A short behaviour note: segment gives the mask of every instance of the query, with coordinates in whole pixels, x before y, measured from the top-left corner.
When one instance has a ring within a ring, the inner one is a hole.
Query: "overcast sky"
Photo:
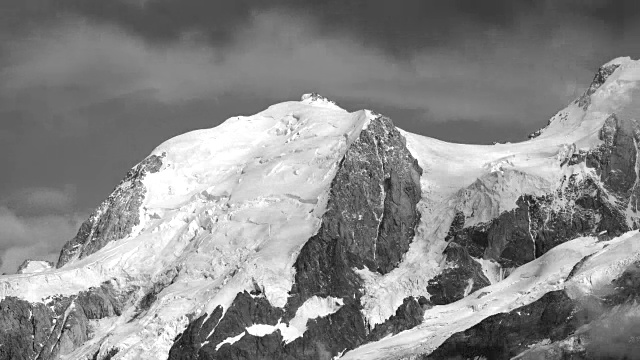
[[[0,272],[12,272],[25,257],[55,259],[62,244],[73,236],[90,211],[105,199],[127,170],[164,140],[189,130],[214,126],[234,115],[251,115],[276,102],[297,99],[305,92],[316,91],[334,100],[350,111],[367,107],[392,117],[397,125],[410,131],[454,142],[484,143],[522,140],[529,133],[545,125],[548,118],[583,91],[600,65],[617,56],[640,56],[640,7],[637,0],[459,0],[359,1],[337,0],[244,1],[186,0],[0,0],[0,244]]]

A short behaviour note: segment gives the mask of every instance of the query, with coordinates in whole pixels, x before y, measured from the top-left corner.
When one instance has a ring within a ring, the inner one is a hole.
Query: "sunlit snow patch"
[[[223,345],[227,344],[231,345],[235,343],[241,339],[246,333],[247,332],[242,332],[242,333],[236,336],[227,338],[216,346],[216,351],[218,351]]]
[[[248,334],[258,337],[262,337],[271,334],[279,329],[286,344],[302,336],[307,329],[306,325],[308,320],[326,316],[334,313],[340,309],[344,304],[343,300],[338,298],[330,297],[323,298],[315,296],[306,301],[298,309],[294,318],[290,321],[288,325],[280,322],[275,325],[261,324],[255,324],[250,326],[245,329]],[[226,343],[232,344],[240,339],[245,334],[244,332],[237,336],[229,338],[216,346],[216,350]]]

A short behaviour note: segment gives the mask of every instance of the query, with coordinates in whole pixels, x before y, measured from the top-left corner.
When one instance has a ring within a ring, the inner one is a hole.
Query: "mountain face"
[[[0,359],[492,359],[633,359],[640,348],[640,240],[639,183],[640,99],[635,92],[640,79],[640,62],[620,57],[601,67],[587,91],[523,143],[483,145],[452,144],[399,130],[390,119],[367,109],[350,113],[318,94],[306,94],[301,101],[276,104],[253,116],[234,117],[215,128],[190,132],[166,141],[131,170],[63,248],[57,265],[27,262],[18,274],[0,277]]]

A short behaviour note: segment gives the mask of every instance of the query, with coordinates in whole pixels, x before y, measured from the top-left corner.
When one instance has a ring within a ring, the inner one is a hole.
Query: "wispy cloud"
[[[24,259],[29,258],[48,260],[56,260],[62,245],[74,236],[86,215],[73,212],[71,204],[75,201],[72,188],[63,189],[43,188],[23,189],[9,198],[0,201],[0,273],[13,273]]]
[[[417,51],[402,59],[355,39],[320,33],[312,18],[285,13],[264,12],[253,14],[248,26],[234,33],[232,44],[223,48],[212,46],[194,33],[186,33],[178,40],[156,44],[111,25],[98,25],[84,21],[70,20],[12,47],[13,61],[2,73],[1,97],[14,100],[8,105],[42,112],[44,116],[33,116],[56,125],[51,128],[81,127],[88,118],[79,116],[80,111],[90,105],[119,97],[143,98],[164,103],[176,103],[196,99],[214,98],[219,95],[248,93],[278,100],[292,99],[309,90],[317,90],[331,97],[369,103],[373,109],[376,105],[423,110],[428,121],[439,121],[467,119],[500,122],[524,121],[540,115],[540,108],[547,108],[548,115],[575,96],[589,81],[594,70],[577,65],[565,53],[564,44],[577,42],[593,33],[587,29],[581,35],[560,29],[542,41],[530,43],[524,48],[513,45],[527,40],[526,31],[511,33],[497,31],[484,36],[493,37],[493,49],[480,48],[470,39],[454,46],[433,47]],[[587,45],[571,56],[591,56],[595,50]]]

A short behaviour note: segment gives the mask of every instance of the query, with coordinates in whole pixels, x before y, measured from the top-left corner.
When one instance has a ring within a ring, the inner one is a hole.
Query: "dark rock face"
[[[336,312],[325,317],[317,318],[307,322],[308,329],[303,336],[295,340],[285,347],[286,354],[290,354],[288,358],[295,359],[329,359],[341,352],[348,349],[353,349],[366,341],[366,334],[367,328],[360,311],[362,306],[353,302],[347,303]]]
[[[88,321],[121,314],[123,304],[121,299],[117,296],[111,284],[105,283],[101,287],[93,288],[70,297],[57,297],[49,300],[45,303],[32,303],[13,297],[8,297],[0,301],[0,345],[0,360],[8,359],[50,360],[69,353],[89,339],[91,329]]]
[[[603,297],[603,303],[608,306],[611,307],[627,303],[632,303],[640,301],[640,262],[636,262],[629,265],[622,274],[611,282],[611,286],[608,292]]]
[[[381,117],[372,122],[367,129],[362,131],[359,138],[348,150],[332,183],[328,205],[319,231],[303,247],[294,266],[296,270],[295,283],[291,291],[294,303],[301,303],[314,295],[321,296],[348,297],[359,296],[359,277],[350,269],[367,267],[382,274],[387,273],[399,263],[403,254],[407,251],[419,219],[416,206],[420,198],[420,185],[419,180],[422,170],[406,148],[404,139],[388,118]]]
[[[465,227],[465,215],[461,212],[457,212],[451,225],[448,233],[444,240],[450,243],[455,243],[466,249],[468,254],[476,258],[483,258],[485,249],[488,247],[487,224],[477,224],[479,225]]]
[[[124,299],[120,296],[117,295],[113,287],[110,283],[105,283],[97,288],[92,288],[87,291],[80,292],[74,300],[76,305],[81,308],[87,318],[92,320],[121,315],[123,307]]]
[[[501,214],[497,220],[493,221],[487,232],[488,240],[488,246],[485,250],[486,257],[500,262],[505,267],[511,267],[518,266],[535,259],[535,241],[530,230],[531,226],[531,211],[533,207],[531,196],[521,196],[516,202],[517,207],[514,210]]]
[[[445,254],[447,265],[444,271],[432,279],[428,283],[427,290],[431,296],[430,299],[433,304],[438,305],[444,305],[461,299],[468,294],[491,284],[483,273],[481,265],[472,259],[465,247],[461,246],[452,241],[445,250]]]
[[[578,99],[573,102],[586,111],[591,103],[591,97],[606,81],[609,77],[620,65],[616,64],[612,64],[600,67],[597,72],[592,82],[589,87],[582,96]],[[536,131],[528,135],[528,138],[531,139],[538,137],[542,132],[545,129],[551,124],[551,119],[547,125],[543,128]],[[559,113],[558,115],[560,120],[566,120],[568,114],[564,113]]]
[[[42,351],[43,345],[50,335],[52,326],[52,321],[55,317],[53,311],[43,304],[32,304],[14,297],[7,297],[0,302],[0,345],[0,359],[5,360],[10,360],[35,359],[38,354]]]
[[[627,306],[636,306],[640,296],[640,263],[633,263],[599,295],[578,299],[570,299],[563,290],[548,293],[535,302],[508,312],[494,315],[485,319],[473,327],[452,336],[433,352],[421,359],[443,359],[484,357],[488,359],[508,359],[525,352],[521,359],[630,359],[637,358],[638,344],[631,341],[640,333],[640,319],[626,313]],[[532,351],[528,347],[547,338],[553,345]],[[560,341],[573,337],[574,346],[561,346]]]
[[[564,338],[577,328],[579,323],[574,315],[576,307],[573,301],[562,291],[555,291],[546,294],[540,299],[526,306],[514,310],[508,313],[497,314],[487,318],[478,324],[462,332],[454,334],[432,353],[421,358],[424,359],[437,359],[470,358],[483,357],[489,359],[508,359],[527,349],[528,345],[534,344],[545,339],[549,339],[553,341]]]
[[[151,155],[145,159],[128,172],[125,177],[115,189],[113,193],[99,206],[81,226],[76,236],[64,245],[61,251],[57,267],[61,267],[73,258],[83,258],[99,250],[111,241],[123,238],[129,234],[134,226],[139,225],[139,210],[146,191],[142,181],[147,173],[154,173],[160,170],[163,156]]]
[[[203,359],[220,359],[235,358],[231,355],[236,349],[230,349],[236,346],[224,345],[216,352],[216,345],[228,338],[245,333],[245,329],[254,324],[276,325],[284,313],[283,309],[272,307],[264,296],[254,295],[244,292],[237,295],[232,304],[221,319],[223,308],[217,307],[211,316],[204,315],[190,324],[188,329],[177,339],[169,354],[169,359],[192,359],[194,355]],[[245,338],[251,335],[245,334]]]
[[[177,337],[170,351],[168,359],[172,360],[184,360],[206,358],[199,355],[200,350],[220,321],[223,314],[223,308],[219,306],[210,315],[205,314],[196,319],[191,321],[183,333]]]
[[[119,353],[119,350],[115,348],[110,350],[109,350],[105,356],[101,358],[98,358],[99,354],[99,352],[96,353],[92,359],[93,360],[110,360],[116,355]]]
[[[591,95],[595,93],[597,89],[603,85],[611,74],[621,65],[617,64],[611,64],[609,65],[600,67],[588,89],[586,91],[577,101],[579,106],[586,110],[591,103]]]
[[[294,284],[284,310],[271,307],[265,299],[240,293],[208,338],[205,327],[213,328],[210,321],[197,320],[191,323],[187,329],[176,341],[171,351],[170,359],[329,359],[346,349],[351,349],[386,333],[401,331],[420,322],[424,311],[415,299],[405,301],[394,317],[385,325],[376,327],[371,338],[367,338],[369,330],[361,313],[361,280],[352,268],[364,268],[384,274],[396,267],[408,249],[419,219],[416,207],[421,197],[420,184],[421,169],[406,147],[404,139],[388,118],[380,116],[372,121],[348,150],[340,165],[331,187],[327,207],[319,230],[303,247],[294,265],[296,272]],[[257,337],[247,334],[233,344],[224,344],[216,351],[215,347],[225,339],[239,335],[251,324],[275,324],[279,321],[286,323],[292,319],[300,305],[313,296],[342,298],[344,305],[336,312],[324,317],[309,320],[303,336],[285,345],[279,330],[267,336]],[[241,317],[235,309],[242,309],[246,317]],[[205,341],[209,341],[205,346],[199,347]],[[261,309],[251,313],[252,308]]]
[[[621,120],[613,113],[606,121],[599,135],[604,144],[598,148],[588,153],[586,158],[587,166],[595,168],[602,181],[605,185],[607,189],[620,196],[627,195],[634,185],[637,179],[638,175],[635,170],[637,157],[637,148],[636,143],[640,138],[640,134],[638,131],[638,126],[633,120]]]
[[[586,166],[594,169],[604,186],[603,191],[612,198],[611,205],[611,210],[607,216],[607,222],[616,221],[620,222],[626,209],[638,213],[638,201],[640,194],[639,174],[637,170],[638,156],[638,145],[640,141],[640,125],[634,120],[621,119],[613,113],[606,121],[598,136],[603,141],[602,145],[589,151],[584,151],[573,155],[570,164],[585,162]],[[636,216],[631,227],[635,229],[640,227]]]
[[[490,222],[454,230],[453,226],[449,236],[451,241],[464,247],[472,257],[497,260],[503,267],[517,267],[543,255],[555,246],[577,237],[595,235],[605,231],[610,236],[617,236],[630,230],[619,206],[610,202],[606,191],[598,186],[596,182],[588,178],[582,181],[577,181],[575,175],[564,179],[557,193],[538,197],[527,195],[519,197],[516,208],[499,216]],[[561,204],[560,208],[555,204]]]
[[[403,300],[402,305],[397,309],[395,314],[383,323],[376,326],[369,334],[367,340],[368,342],[379,340],[389,335],[396,334],[407,329],[410,329],[418,325],[422,322],[425,310],[431,308],[433,303],[424,297],[421,297],[417,299],[413,297],[408,297]]]

